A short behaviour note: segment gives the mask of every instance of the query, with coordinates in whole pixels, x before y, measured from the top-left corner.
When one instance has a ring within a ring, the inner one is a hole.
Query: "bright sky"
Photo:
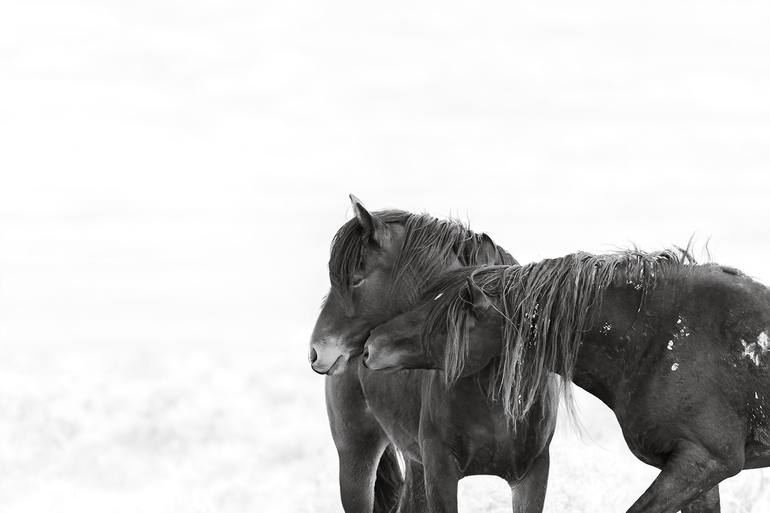
[[[694,232],[702,245],[708,238],[715,260],[738,267],[768,283],[770,165],[770,10],[763,2],[584,2],[490,3],[482,9],[459,2],[392,2],[376,8],[359,2],[170,2],[24,1],[4,5],[0,28],[0,340],[50,342],[181,341],[261,343],[265,333],[287,335],[298,352],[303,350],[327,282],[325,267],[330,237],[350,213],[346,194],[354,191],[370,208],[397,207],[470,219],[472,227],[487,231],[522,261],[583,250],[604,251],[635,242],[648,250],[685,242]]]

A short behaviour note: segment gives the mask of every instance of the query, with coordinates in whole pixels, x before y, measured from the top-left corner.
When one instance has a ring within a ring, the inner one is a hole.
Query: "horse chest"
[[[523,474],[531,463],[517,441],[528,433],[513,433],[503,411],[493,406],[479,389],[469,384],[460,383],[459,387],[433,398],[434,409],[423,419],[421,427],[422,436],[439,438],[446,450],[450,451],[457,461],[463,475],[491,474],[499,476],[509,481]]]
[[[509,480],[520,473],[518,467],[529,464],[522,460],[522,454],[517,452],[515,442],[517,437],[507,427],[504,422],[498,422],[494,419],[487,418],[483,421],[475,422],[469,422],[465,419],[453,426],[454,435],[450,435],[452,449],[465,475],[484,474],[497,475]]]
[[[422,403],[421,390],[421,385],[425,371],[401,371],[394,373],[382,373],[374,372],[363,369],[360,375],[362,388],[368,409],[376,419],[391,440],[403,451],[415,458],[419,459],[418,435]]]

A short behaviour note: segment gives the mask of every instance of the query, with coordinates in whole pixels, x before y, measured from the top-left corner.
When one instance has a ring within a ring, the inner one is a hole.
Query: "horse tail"
[[[390,513],[396,511],[404,481],[397,457],[397,451],[393,445],[389,444],[383,453],[380,459],[376,474],[376,479],[374,489],[374,502],[373,513]]]

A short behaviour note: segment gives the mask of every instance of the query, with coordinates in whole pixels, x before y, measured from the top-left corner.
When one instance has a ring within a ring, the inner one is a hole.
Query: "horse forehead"
[[[405,228],[402,224],[396,223],[387,223],[387,235],[382,242],[382,253],[394,257],[402,250],[405,236]]]
[[[386,236],[376,245],[363,248],[363,258],[362,263],[364,268],[369,269],[380,267],[390,267],[399,255],[402,249],[404,238],[404,228],[400,224],[390,223],[386,225],[387,231]]]

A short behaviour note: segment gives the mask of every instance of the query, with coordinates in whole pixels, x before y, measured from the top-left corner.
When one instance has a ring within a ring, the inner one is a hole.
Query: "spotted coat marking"
[[[741,356],[749,359],[755,366],[759,366],[762,361],[762,357],[768,352],[770,351],[770,342],[767,331],[762,331],[757,337],[756,341],[748,343],[743,339],[740,341],[743,347],[743,350]]]

